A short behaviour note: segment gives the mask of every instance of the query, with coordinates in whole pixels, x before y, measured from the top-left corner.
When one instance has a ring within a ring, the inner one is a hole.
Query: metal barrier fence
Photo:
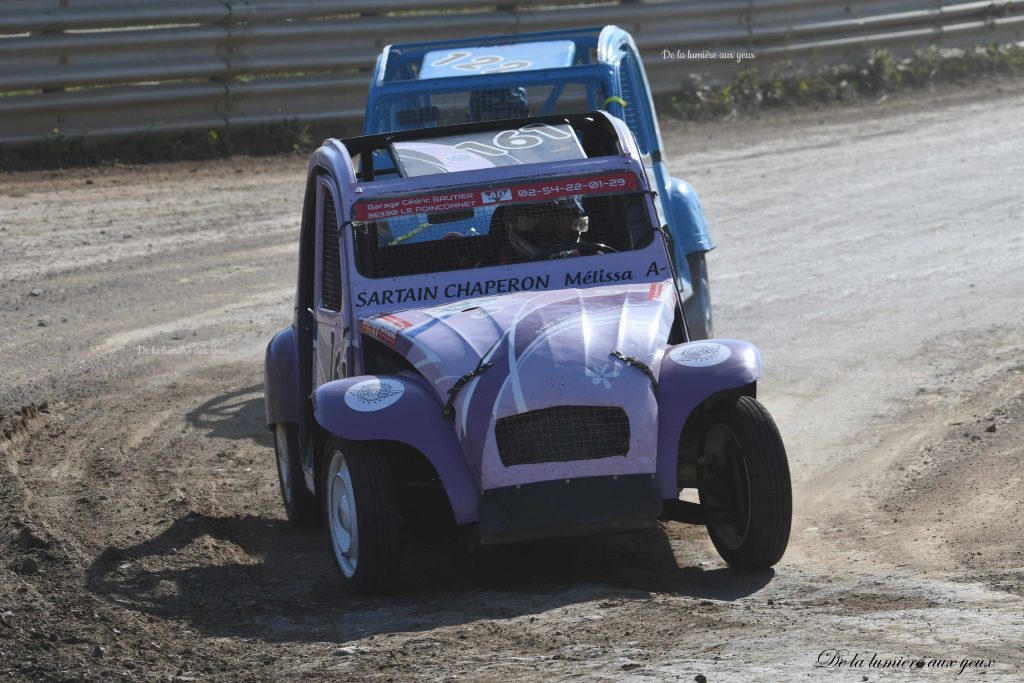
[[[233,128],[285,120],[355,122],[362,117],[370,70],[384,44],[431,39],[616,24],[633,33],[656,93],[676,91],[690,72],[706,73],[711,80],[727,78],[741,68],[731,61],[687,62],[662,58],[665,50],[753,52],[757,57],[745,64],[764,72],[788,62],[830,64],[857,60],[870,48],[885,48],[899,54],[932,44],[955,47],[1024,41],[1024,0],[945,2],[938,0],[630,0],[582,3],[576,0],[404,0],[6,0],[0,7],[0,143],[25,143],[53,136],[100,138],[142,133]]]

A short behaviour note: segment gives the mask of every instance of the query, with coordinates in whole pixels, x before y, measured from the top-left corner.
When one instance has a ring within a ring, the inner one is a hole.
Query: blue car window
[[[584,113],[601,107],[603,86],[600,82],[562,82],[556,85],[534,85],[498,88],[483,85],[477,89],[446,92],[439,92],[435,89],[416,96],[405,95],[380,97],[375,104],[371,132],[398,131],[473,122],[556,114]]]

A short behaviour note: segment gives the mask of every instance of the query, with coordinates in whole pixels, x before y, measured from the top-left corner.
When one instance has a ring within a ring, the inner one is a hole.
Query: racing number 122
[[[504,61],[504,58],[498,55],[478,55],[463,63],[459,63],[467,57],[471,56],[471,52],[457,51],[451,53],[440,59],[429,64],[434,67],[451,66],[451,68],[466,71],[479,71],[483,74],[504,72],[527,68],[532,66],[532,62],[525,60],[518,60]],[[499,65],[492,68],[484,68]]]

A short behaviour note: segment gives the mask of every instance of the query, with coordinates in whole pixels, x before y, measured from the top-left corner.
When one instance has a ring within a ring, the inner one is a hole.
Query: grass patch
[[[934,47],[917,51],[910,57],[898,59],[886,51],[873,51],[860,63],[854,66],[801,68],[785,65],[775,68],[772,73],[762,74],[756,69],[742,71],[726,84],[714,85],[693,74],[679,93],[658,98],[659,111],[678,118],[697,121],[785,106],[803,106],[831,102],[850,101],[866,97],[873,97],[902,88],[912,88],[940,82],[970,82],[983,75],[1015,73],[1024,70],[1024,48],[1012,44],[1004,46],[979,46],[969,50]]]

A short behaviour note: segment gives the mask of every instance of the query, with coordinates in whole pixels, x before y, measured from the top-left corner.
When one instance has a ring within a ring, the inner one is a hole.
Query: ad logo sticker
[[[728,359],[731,355],[731,350],[727,346],[716,343],[699,343],[695,344],[688,344],[673,350],[669,356],[672,361],[680,365],[692,367],[704,367],[717,365]]]
[[[481,197],[482,203],[487,204],[513,200],[511,189],[506,188],[502,189],[485,191],[481,191]]]
[[[384,409],[396,403],[404,395],[405,387],[400,381],[388,379],[370,379],[355,384],[347,389],[345,395],[345,403],[351,409],[362,412],[372,412]]]

